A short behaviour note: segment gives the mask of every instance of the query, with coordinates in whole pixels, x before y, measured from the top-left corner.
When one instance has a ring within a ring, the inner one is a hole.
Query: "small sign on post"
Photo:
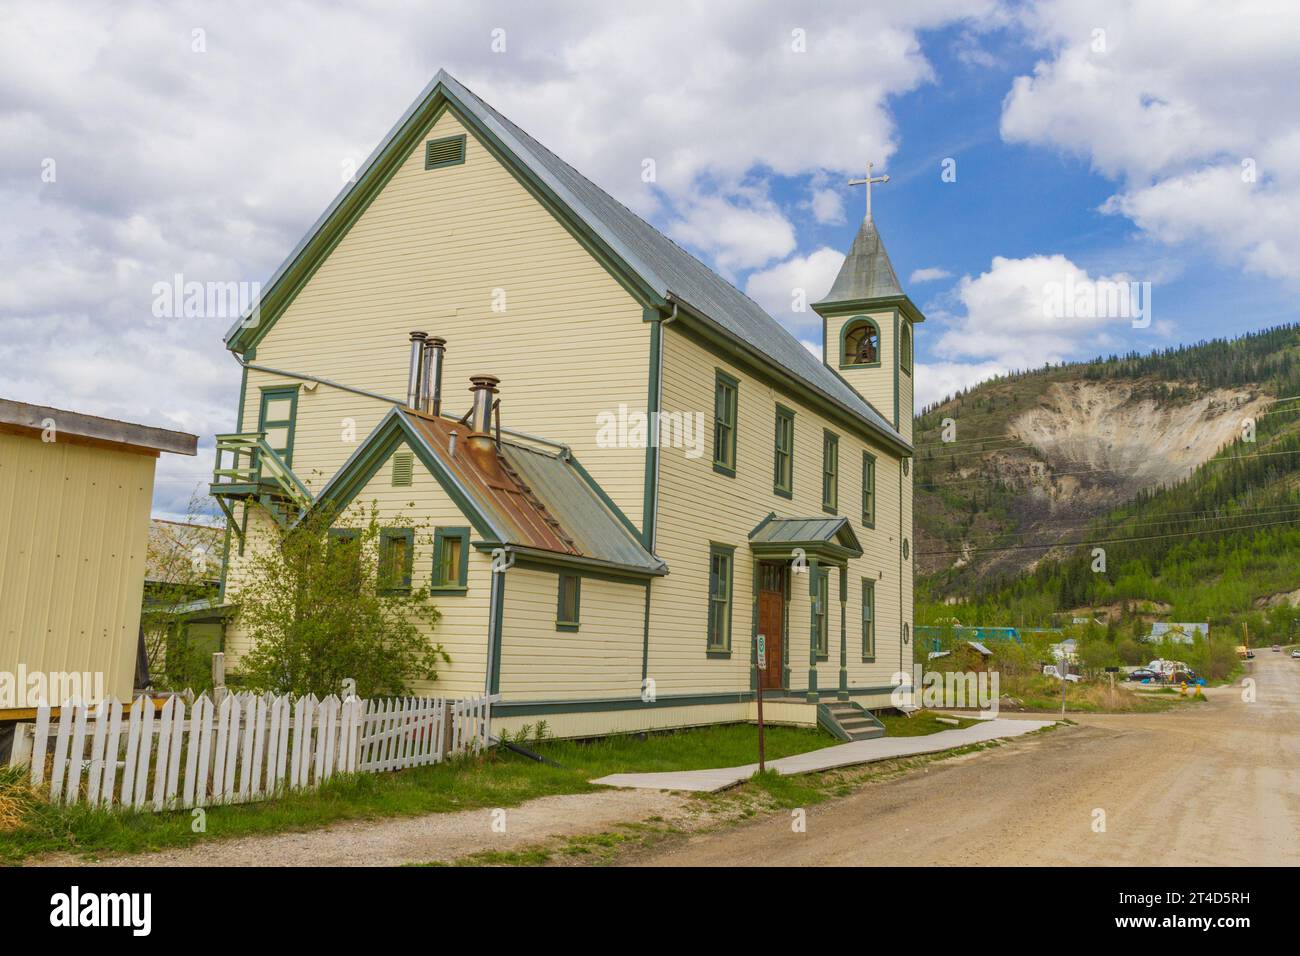
[[[759,766],[760,772],[765,771],[765,750],[763,704],[763,678],[766,667],[766,640],[764,634],[758,634],[756,641],[756,662],[758,670],[756,692],[759,748]]]

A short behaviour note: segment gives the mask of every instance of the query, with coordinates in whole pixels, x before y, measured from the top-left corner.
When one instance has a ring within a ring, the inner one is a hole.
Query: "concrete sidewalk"
[[[888,737],[850,742],[768,762],[766,766],[784,776],[832,769],[889,759],[937,752],[1000,738],[1019,736],[1052,725],[1057,721],[996,718],[962,729],[956,729],[918,737]],[[608,775],[590,782],[615,787],[702,792],[716,792],[744,781],[757,772],[758,763],[743,766],[708,770],[649,773],[629,773]]]

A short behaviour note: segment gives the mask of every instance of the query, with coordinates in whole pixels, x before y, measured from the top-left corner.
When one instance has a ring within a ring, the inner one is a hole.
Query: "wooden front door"
[[[759,565],[760,583],[758,599],[758,633],[765,635],[766,651],[766,667],[759,670],[760,686],[765,689],[778,689],[782,687],[784,602],[785,598],[785,566],[780,563],[763,562]]]

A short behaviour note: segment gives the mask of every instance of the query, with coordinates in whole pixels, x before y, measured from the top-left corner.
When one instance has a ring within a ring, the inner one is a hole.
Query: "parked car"
[[[1127,674],[1127,679],[1131,681],[1156,680],[1160,679],[1161,675],[1155,671],[1148,668],[1137,668]]]
[[[1296,649],[1292,651],[1290,656],[1294,659],[1300,659],[1300,649]]]
[[[1273,644],[1271,649],[1275,652],[1280,652],[1281,648],[1279,644]]]

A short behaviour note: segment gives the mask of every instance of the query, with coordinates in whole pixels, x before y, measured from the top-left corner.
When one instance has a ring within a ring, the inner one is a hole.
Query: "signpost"
[[[759,766],[760,772],[765,771],[765,751],[763,705],[763,672],[766,668],[766,643],[764,634],[758,634],[756,644],[757,665],[758,671],[756,692],[759,748]]]
[[[1115,675],[1119,672],[1119,668],[1114,666],[1108,666],[1105,669],[1109,677],[1110,685],[1110,702],[1112,709],[1115,705]]]

